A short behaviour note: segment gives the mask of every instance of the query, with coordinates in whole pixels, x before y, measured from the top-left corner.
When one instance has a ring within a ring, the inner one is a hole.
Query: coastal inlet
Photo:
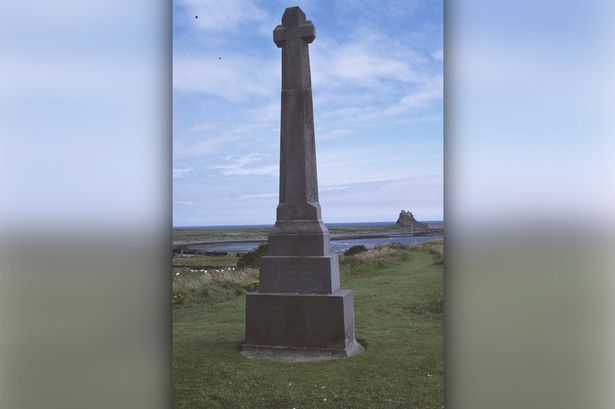
[[[423,223],[429,228],[413,230],[412,226],[402,226],[398,223],[384,222],[358,223],[332,223],[327,225],[331,233],[331,250],[336,253],[343,253],[351,247],[357,245],[362,245],[369,249],[384,244],[400,243],[406,245],[412,245],[443,238],[444,221],[427,221]],[[271,226],[263,225],[259,226],[222,226],[179,228],[174,229],[173,251],[177,255],[183,254],[188,257],[193,254],[212,254],[229,253],[241,255],[253,250],[266,241],[268,232]]]

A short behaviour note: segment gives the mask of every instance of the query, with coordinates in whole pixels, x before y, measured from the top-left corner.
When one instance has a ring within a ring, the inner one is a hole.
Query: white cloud
[[[278,197],[279,193],[275,192],[277,193],[263,193],[249,194],[245,194],[235,198],[234,200],[249,200],[267,198]]]
[[[395,143],[375,145],[360,145],[340,151],[334,148],[321,150],[318,154],[318,176],[320,189],[332,188],[354,184],[370,182],[377,183],[413,177],[421,177],[441,170],[441,152],[435,149],[422,149],[417,145],[411,149],[406,146],[400,146]]]
[[[352,41],[339,43],[325,40],[312,48],[313,82],[316,94],[315,111],[319,125],[324,120],[328,129],[348,128],[355,133],[361,124],[389,121],[394,117],[407,114],[409,110],[429,106],[432,102],[442,98],[442,80],[441,67],[434,67],[432,56],[428,53],[415,51],[412,46],[397,38],[393,38],[375,29],[363,26],[355,29],[355,37],[361,37],[361,42]],[[331,134],[331,140],[341,135]],[[328,139],[328,135],[324,135],[323,141]]]
[[[419,80],[417,74],[407,59],[391,57],[387,50],[381,47],[376,48],[364,43],[355,43],[337,44],[330,42],[325,42],[319,47],[314,49],[312,63],[315,83],[327,86],[336,85],[340,83],[351,83],[356,87],[376,87],[381,85],[383,81],[397,81],[410,82]]]
[[[193,168],[180,168],[178,169],[173,169],[173,178],[181,178],[188,174],[192,172]]]
[[[224,159],[233,161],[233,166],[238,166],[242,167],[248,164],[260,161],[263,158],[260,154],[252,153],[241,157],[228,156]],[[226,166],[222,166],[218,167],[212,167],[209,169],[220,169],[228,167]]]
[[[194,20],[192,27],[197,30],[218,31],[225,31],[235,29],[245,23],[266,21],[268,17],[264,11],[255,5],[253,1],[247,0],[175,0],[183,9],[183,15]]]
[[[424,28],[416,28],[421,36],[405,31],[392,33],[389,26],[375,26],[376,22],[369,19],[356,20],[357,13],[350,8],[347,15],[353,17],[352,24],[340,23],[328,29],[328,38],[321,36],[310,46],[313,86],[319,184],[327,219],[362,218],[381,208],[383,216],[372,220],[386,220],[404,207],[418,208],[424,192],[434,204],[425,204],[425,208],[439,206],[434,186],[441,185],[441,178],[430,179],[429,175],[441,173],[441,147],[431,140],[442,140],[432,125],[413,127],[411,123],[421,121],[441,121],[442,69],[438,60],[442,45]],[[179,205],[176,215],[203,214],[215,215],[216,225],[226,220],[253,222],[273,220],[277,198],[280,110],[280,52],[271,41],[271,30],[280,23],[281,11],[256,0],[246,0],[240,8],[238,0],[232,0],[206,15],[204,11],[214,7],[212,1],[176,0],[188,8],[180,23],[174,55],[174,85],[179,109],[188,108],[175,118],[174,156],[178,165],[202,170],[204,162],[207,180],[181,185],[184,197],[199,204],[189,208]],[[371,3],[374,9],[399,7],[394,1],[386,5]],[[259,7],[271,9],[267,15],[252,12]],[[303,7],[318,27],[317,14]],[[430,180],[423,187],[423,176]],[[226,201],[220,210],[219,200]],[[215,204],[210,197],[218,198]]]
[[[386,109],[381,113],[385,114],[391,114],[404,112],[410,109],[423,107],[434,101],[443,99],[443,81],[441,76],[437,76],[426,82],[421,88],[420,88],[404,96],[397,104]]]
[[[342,138],[352,133],[353,129],[347,128],[339,128],[335,129],[328,129],[318,132],[316,136],[317,141],[327,141]]]
[[[249,112],[250,117],[254,119],[254,121],[271,125],[279,126],[279,122],[281,113],[281,104],[279,98],[279,94],[275,102],[271,102],[267,104],[260,105]]]
[[[216,165],[208,167],[211,170],[221,170],[223,175],[228,176],[241,176],[264,175],[278,175],[278,165],[269,165],[257,167],[246,167],[250,164],[261,161],[262,157],[256,153],[252,153],[241,157],[226,157],[230,162],[229,164],[221,165]]]
[[[439,49],[439,50],[432,52],[432,54],[431,54],[434,59],[435,60],[442,63],[444,55],[443,54],[443,49]]]
[[[194,202],[192,201],[185,201],[177,200],[174,202],[182,205],[190,206],[194,204]]]
[[[419,220],[437,220],[442,219],[443,192],[442,187],[442,175],[426,176],[358,183],[350,184],[342,191],[321,189],[320,200],[323,211],[323,218],[326,222],[339,221],[395,221],[400,208],[410,209]]]
[[[330,135],[326,134],[321,138],[319,133],[316,139],[321,140],[334,139],[344,135],[342,133],[361,133],[360,126],[366,124],[373,124],[382,121],[390,122],[394,118],[401,119],[400,114],[405,115],[404,122],[418,122],[418,118],[411,118],[407,116],[409,110],[428,107],[431,103],[443,99],[443,91],[441,77],[440,82],[436,81],[426,82],[422,85],[402,96],[394,103],[382,101],[365,104],[356,104],[349,95],[347,104],[341,103],[322,109],[318,119],[325,120],[330,127],[344,126],[347,132],[338,132],[332,131]],[[428,120],[442,120],[441,116],[430,116]]]
[[[224,150],[231,143],[240,139],[240,137],[236,135],[223,135],[216,137],[204,137],[193,143],[182,143],[177,136],[173,146],[174,156],[176,159],[190,157],[210,155]]]
[[[228,55],[220,58],[215,54],[198,57],[175,57],[173,64],[173,90],[200,92],[224,98],[233,101],[244,101],[251,97],[258,96],[273,96],[279,92],[279,68],[277,63],[265,58],[260,58],[243,55]]]
[[[252,151],[258,150],[263,151],[269,150],[273,152],[279,145],[277,135],[279,135],[279,118],[273,122],[266,113],[259,119],[255,111],[246,112],[241,109],[233,111],[233,115],[211,127],[204,124],[192,126],[183,131],[175,130],[173,152],[176,159],[182,159],[212,155],[222,153]],[[246,121],[241,119],[247,115]]]

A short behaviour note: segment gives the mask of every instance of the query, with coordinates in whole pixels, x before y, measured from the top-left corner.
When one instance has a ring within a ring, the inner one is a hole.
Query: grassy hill
[[[239,346],[243,340],[244,310],[244,292],[249,290],[255,276],[255,271],[238,274],[228,269],[233,276],[224,278],[219,271],[217,281],[204,272],[187,270],[174,277],[174,296],[191,290],[190,302],[178,302],[174,310],[173,337],[173,387],[175,408],[351,408],[441,408],[443,404],[443,295],[442,242],[431,242],[411,249],[401,246],[381,247],[341,259],[342,287],[352,289],[354,293],[356,330],[357,338],[366,348],[365,352],[353,358],[312,363],[287,363],[263,360],[250,360],[239,355]],[[212,294],[212,288],[219,288],[219,292]]]

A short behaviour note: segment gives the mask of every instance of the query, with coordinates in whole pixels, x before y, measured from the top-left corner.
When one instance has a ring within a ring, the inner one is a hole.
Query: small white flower
[[[178,272],[176,272],[176,276],[179,276],[181,274]]]

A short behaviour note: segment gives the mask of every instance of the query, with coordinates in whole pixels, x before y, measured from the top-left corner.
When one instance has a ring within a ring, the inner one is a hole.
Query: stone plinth
[[[288,294],[256,292],[246,295],[246,324],[245,343],[242,347],[242,355],[250,357],[261,357],[292,361],[304,361],[330,359],[353,356],[361,352],[363,348],[355,341],[354,326],[353,299],[351,290],[339,289],[329,294]]]
[[[261,258],[259,292],[270,293],[301,293],[330,294],[338,289],[340,285],[339,272],[339,264],[337,254],[328,256],[309,256],[305,257],[289,256],[267,256]]]

